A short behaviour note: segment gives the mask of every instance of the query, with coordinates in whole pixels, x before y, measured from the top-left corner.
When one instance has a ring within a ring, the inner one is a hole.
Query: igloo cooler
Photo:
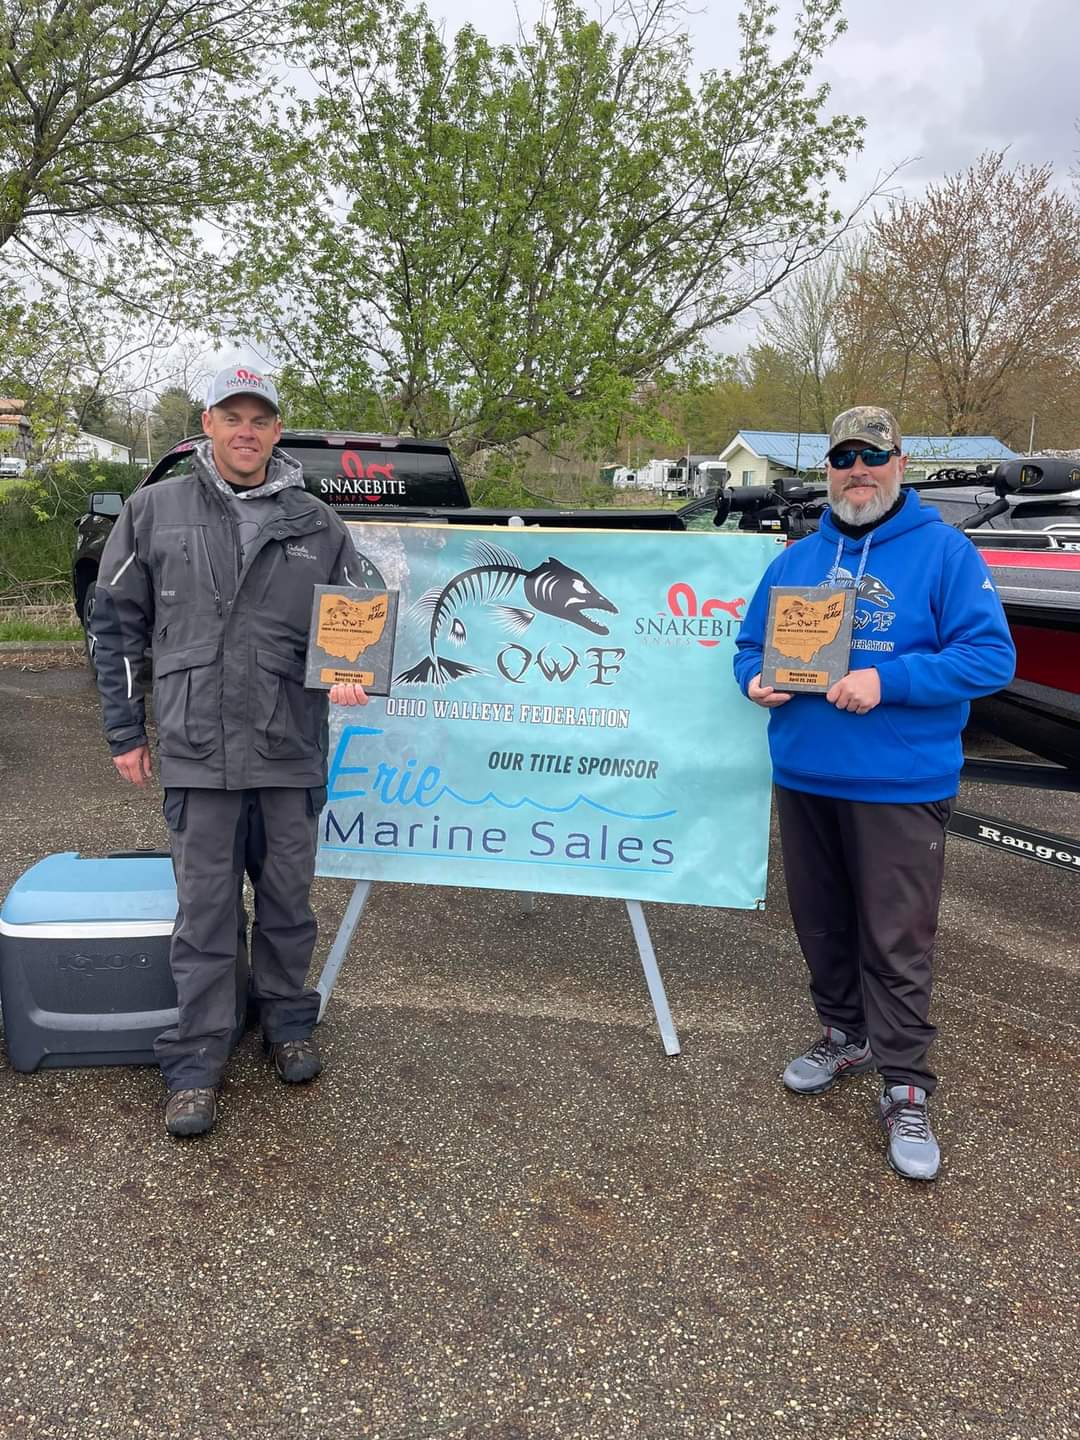
[[[71,852],[48,856],[26,871],[13,885],[0,909],[0,999],[8,1057],[14,1069],[154,1063],[153,1040],[176,1019],[176,995],[167,958],[178,905],[171,860],[162,852],[138,852],[91,858]],[[242,1031],[246,1009],[247,971],[245,954],[237,978],[237,1036]]]

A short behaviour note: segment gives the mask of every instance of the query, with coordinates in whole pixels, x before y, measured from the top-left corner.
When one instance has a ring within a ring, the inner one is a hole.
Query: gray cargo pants
[[[326,793],[302,788],[263,788],[241,791],[171,787],[165,791],[164,811],[170,835],[179,906],[169,959],[178,997],[178,1024],[159,1035],[154,1050],[169,1090],[218,1085],[227,1061],[237,1023],[236,966],[245,928],[242,894],[245,870],[252,881],[256,899],[250,948],[252,990],[264,1036],[270,1043],[309,1036],[318,1020],[319,994],[305,987],[316,936],[316,922],[308,900],[315,862],[318,815]]]
[[[798,939],[810,972],[810,994],[823,1026],[836,1026],[855,1042],[866,1040],[885,1083],[911,1084],[932,1093],[937,1082],[926,1055],[937,1032],[929,1020],[933,956],[944,867],[945,830],[953,808],[952,799],[923,803],[871,803],[831,798],[775,787],[789,903]]]

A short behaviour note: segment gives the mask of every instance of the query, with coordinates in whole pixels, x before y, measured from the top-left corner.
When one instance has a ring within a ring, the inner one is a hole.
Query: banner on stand
[[[734,643],[745,605],[780,543],[767,535],[591,531],[367,523],[349,525],[371,581],[398,591],[400,596],[391,688],[361,710],[332,707],[328,799],[320,824],[318,874],[369,880],[454,885],[744,908],[763,903],[767,865],[770,780],[765,713],[742,698],[731,675]]]

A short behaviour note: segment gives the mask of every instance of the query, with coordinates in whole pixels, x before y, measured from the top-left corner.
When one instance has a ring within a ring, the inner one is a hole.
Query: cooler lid
[[[118,923],[130,930],[134,924],[172,925],[176,917],[177,900],[171,859],[157,856],[83,857],[74,851],[48,856],[23,873],[11,888],[0,910],[0,927],[10,932],[10,927],[96,922],[103,925]]]

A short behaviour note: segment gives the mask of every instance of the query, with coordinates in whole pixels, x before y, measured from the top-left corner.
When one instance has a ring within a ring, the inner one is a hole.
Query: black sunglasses
[[[859,457],[867,467],[876,468],[883,466],[895,455],[900,454],[899,450],[894,448],[886,450],[868,447],[857,450],[853,449],[843,449],[833,452],[828,458],[828,462],[832,468],[839,470],[851,469]]]

